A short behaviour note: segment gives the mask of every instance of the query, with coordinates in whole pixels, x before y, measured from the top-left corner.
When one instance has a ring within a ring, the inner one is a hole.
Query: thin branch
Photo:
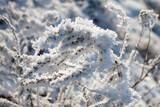
[[[120,51],[120,58],[122,58],[123,54],[123,50],[125,47],[125,43],[127,40],[127,35],[125,31],[124,38]]]
[[[64,99],[64,105],[65,103],[65,102],[69,95],[71,89],[74,83],[72,82],[71,82],[68,90],[66,95]]]
[[[37,107],[39,107],[39,86],[37,86]]]
[[[135,83],[132,87],[133,88],[134,88],[147,77],[150,72],[152,72],[157,65],[160,64],[160,60],[159,62],[155,63],[155,65],[153,65],[151,69],[149,69],[147,73],[140,79],[136,82]]]
[[[14,107],[21,107],[15,103],[12,102],[6,99],[2,98],[0,98],[0,102],[2,105],[5,104],[3,105],[7,104]]]
[[[78,81],[76,81],[73,83],[84,88],[91,92],[93,92],[102,96],[105,98],[106,98],[108,97],[95,90],[91,89],[90,89]]]
[[[144,97],[148,95],[153,89],[160,87],[160,86],[159,82],[158,84],[147,91],[142,97]]]
[[[15,32],[15,30],[11,23],[10,22],[7,17],[3,16],[0,15],[0,20],[4,20],[9,26],[15,38],[16,48],[16,55],[17,53],[16,57],[17,63],[16,61],[17,67],[17,71],[19,71],[19,70],[20,65],[19,67],[20,64],[20,57],[21,59],[20,52],[20,48],[19,44],[18,37]],[[18,73],[19,75],[19,77],[21,73],[20,72]]]
[[[149,38],[146,50],[145,58],[143,64],[141,75],[142,76],[140,76],[138,81],[141,79],[144,73],[144,69],[147,62],[148,56],[149,46],[151,38],[151,29],[149,29]]]
[[[15,38],[17,46],[16,48],[17,48],[16,52],[17,51],[18,58],[20,56],[20,52],[19,45],[18,38],[15,32],[15,30],[13,26],[8,19],[9,18],[4,17],[6,16],[1,16],[0,14],[0,20],[4,20],[9,26]]]
[[[149,47],[151,39],[151,28],[149,26],[149,38],[146,50],[145,58],[143,64],[142,70],[141,74],[139,78],[135,84],[133,85],[134,87],[135,88],[137,84],[138,83],[140,83],[138,81],[141,81],[142,77],[144,73],[145,66],[147,62],[148,56]],[[139,41],[138,40],[138,44],[137,47],[139,45],[141,38],[144,32],[143,27],[142,25],[142,31]]]
[[[139,45],[144,32],[144,31],[142,26],[142,31],[138,41],[135,47],[135,50],[139,50],[138,49],[138,47]],[[133,57],[136,53],[136,51],[133,53]]]

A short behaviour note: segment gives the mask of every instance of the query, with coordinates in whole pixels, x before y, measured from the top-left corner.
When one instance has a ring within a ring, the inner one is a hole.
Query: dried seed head
[[[158,19],[158,15],[156,13],[155,14],[153,10],[142,10],[140,13],[139,17],[143,27],[148,28],[146,27],[152,28],[157,20]]]
[[[49,11],[45,13],[44,16],[43,20],[48,23],[50,24],[54,24],[55,23],[59,20],[59,16],[57,12],[55,11]]]

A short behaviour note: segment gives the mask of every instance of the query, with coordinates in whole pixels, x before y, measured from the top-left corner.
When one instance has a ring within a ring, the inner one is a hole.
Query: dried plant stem
[[[151,67],[153,68],[149,69],[147,73],[135,83],[132,87],[133,88],[134,88],[147,77],[150,72],[152,72],[157,65],[160,64],[160,61],[156,63]]]
[[[106,96],[102,94],[95,90],[91,89],[90,89],[78,81],[75,81],[74,84],[78,85],[76,86],[81,86],[81,87],[86,89],[87,90],[91,92],[93,92],[102,96],[106,98],[108,98]]]
[[[15,38],[16,44],[16,49],[18,57],[17,55],[18,58],[20,56],[20,52],[19,45],[18,38],[15,32],[15,30],[13,26],[8,19],[9,18],[3,17],[5,16],[0,16],[0,19],[5,21],[9,26]]]
[[[146,50],[145,58],[143,64],[142,70],[140,78],[142,78],[142,77],[144,73],[144,68],[146,67],[144,67],[147,62],[148,56],[149,46],[151,38],[150,36],[151,30],[150,28],[149,30],[149,38]]]
[[[37,86],[37,107],[39,107],[39,86]]]
[[[18,38],[15,32],[15,29],[8,19],[7,17],[3,16],[0,15],[0,20],[4,20],[8,26],[9,26],[15,38],[16,47],[16,51],[17,57],[16,55],[17,60],[16,63],[17,67],[17,71],[20,64],[20,50],[19,46],[20,48]],[[20,95],[18,99],[18,103],[20,106]],[[20,73],[19,74],[20,76]]]
[[[71,89],[74,83],[72,82],[71,82],[68,90],[66,95],[64,99],[64,105],[65,103],[65,102],[69,95]]]
[[[123,55],[123,51],[125,47],[125,43],[127,40],[127,33],[125,32],[123,41],[120,51],[120,57],[121,59]]]
[[[146,96],[155,88],[157,87],[153,87],[147,91],[142,97]]]
[[[148,55],[149,47],[151,39],[151,28],[149,28],[149,39],[147,45],[145,57],[143,64],[142,71],[140,76],[137,82],[135,82],[135,84],[131,87],[134,88],[139,84],[137,83],[140,83],[143,78],[142,78],[144,73],[144,69],[148,59]],[[140,38],[138,43],[140,43],[140,40],[142,36],[142,34]],[[143,29],[143,28],[142,27],[142,29]],[[143,30],[142,31],[143,33]]]
[[[3,104],[11,105],[9,106],[16,107],[21,107],[15,103],[12,102],[6,99],[0,98],[0,104],[4,105]],[[0,105],[0,106],[1,106],[1,105]]]
[[[144,32],[144,31],[142,26],[142,31],[140,36],[138,42],[135,47],[135,50],[138,50],[138,47],[139,45]],[[136,54],[136,51],[134,51],[133,56]]]

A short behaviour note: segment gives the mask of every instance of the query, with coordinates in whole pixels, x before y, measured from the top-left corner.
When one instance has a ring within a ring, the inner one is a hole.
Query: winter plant
[[[45,11],[42,18],[41,22],[34,19],[30,20],[26,20],[28,15],[23,15],[19,20],[18,27],[19,31],[16,30],[11,23],[8,18],[4,16],[0,16],[0,20],[4,21],[9,28],[9,29],[0,31],[0,33],[5,37],[1,37],[0,52],[0,105],[3,106],[12,106],[19,107],[23,106],[27,107],[31,107],[35,106],[39,107],[43,106],[64,107],[99,107],[122,106],[133,106],[137,101],[141,99],[140,94],[134,89],[155,67],[155,65],[159,64],[159,57],[158,57],[152,61],[150,70],[144,75],[142,70],[142,75],[135,84],[131,84],[131,65],[134,61],[137,51],[132,51],[129,58],[124,58],[125,50],[127,46],[127,41],[129,34],[129,24],[128,26],[129,19],[123,9],[108,1],[107,3],[103,8],[97,7],[99,9],[103,9],[112,16],[116,16],[116,20],[114,24],[115,28],[111,30],[101,28],[94,24],[92,20],[84,19],[86,18],[76,17],[75,20],[67,19],[61,20],[59,13],[54,10],[52,11]],[[153,11],[142,11],[140,15],[142,26],[142,36],[145,31],[149,30],[149,40],[152,27],[153,27],[157,16]],[[147,54],[149,49],[147,49],[144,63],[143,70],[148,60]],[[106,13],[102,13],[103,17],[107,15]],[[120,52],[117,54],[117,47]],[[32,22],[33,26],[29,26]],[[138,41],[137,47],[138,49],[139,42]],[[149,41],[147,47],[149,47]],[[37,3],[36,0],[33,2]],[[15,13],[14,16],[16,18]]]

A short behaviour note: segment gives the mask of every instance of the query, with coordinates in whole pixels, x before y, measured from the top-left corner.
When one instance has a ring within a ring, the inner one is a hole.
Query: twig
[[[74,84],[78,84],[77,85],[82,87],[86,89],[91,92],[93,92],[102,96],[105,98],[106,98],[108,97],[95,90],[91,89],[90,89],[78,81],[75,81]]]
[[[149,46],[151,38],[150,33],[151,35],[151,29],[149,27],[149,38],[146,50],[145,59],[144,61],[142,70],[140,78],[142,78],[142,77],[144,73],[144,67],[147,62],[148,56]]]
[[[123,50],[125,46],[125,41],[127,41],[127,33],[125,31],[124,38],[120,51],[120,58],[122,58],[123,54]]]
[[[138,81],[141,81],[142,77],[144,73],[144,69],[147,62],[148,56],[149,47],[151,39],[151,28],[149,26],[149,38],[146,50],[145,58],[143,64],[142,71],[140,76],[137,82],[131,87],[135,88],[137,84],[138,83],[140,83]],[[139,44],[142,36],[144,32],[143,28],[144,29],[142,25],[142,31],[139,41],[138,42],[137,48]],[[135,87],[133,87],[133,86],[134,86]]]
[[[138,49],[138,47],[139,45],[144,32],[143,28],[142,26],[142,31],[137,44],[136,43],[135,50],[139,50]],[[136,51],[133,53],[133,57],[136,53]]]
[[[160,86],[160,84],[157,84],[157,85],[148,90],[142,97],[146,96],[154,89]]]
[[[39,107],[39,86],[37,86],[37,107]]]
[[[149,73],[153,70],[154,70],[155,67],[159,64],[160,64],[160,60],[159,62],[155,63],[155,65],[153,65],[151,69],[149,69],[147,73],[140,79],[136,82],[135,83],[132,87],[133,88],[134,88],[147,77]]]
[[[4,103],[5,106],[7,104],[14,107],[21,107],[15,103],[12,102],[6,99],[2,98],[0,98],[0,104],[3,104],[1,105],[2,107]]]
[[[17,46],[16,48],[17,48],[16,52],[17,51],[18,58],[20,56],[20,52],[18,39],[16,34],[15,31],[14,27],[13,26],[8,19],[8,18],[5,17],[0,15],[0,20],[4,20],[9,26],[12,31],[13,34],[15,38]]]
[[[70,82],[70,85],[65,98],[64,97],[64,101],[68,98],[70,91],[73,85],[73,81],[71,84]]]

